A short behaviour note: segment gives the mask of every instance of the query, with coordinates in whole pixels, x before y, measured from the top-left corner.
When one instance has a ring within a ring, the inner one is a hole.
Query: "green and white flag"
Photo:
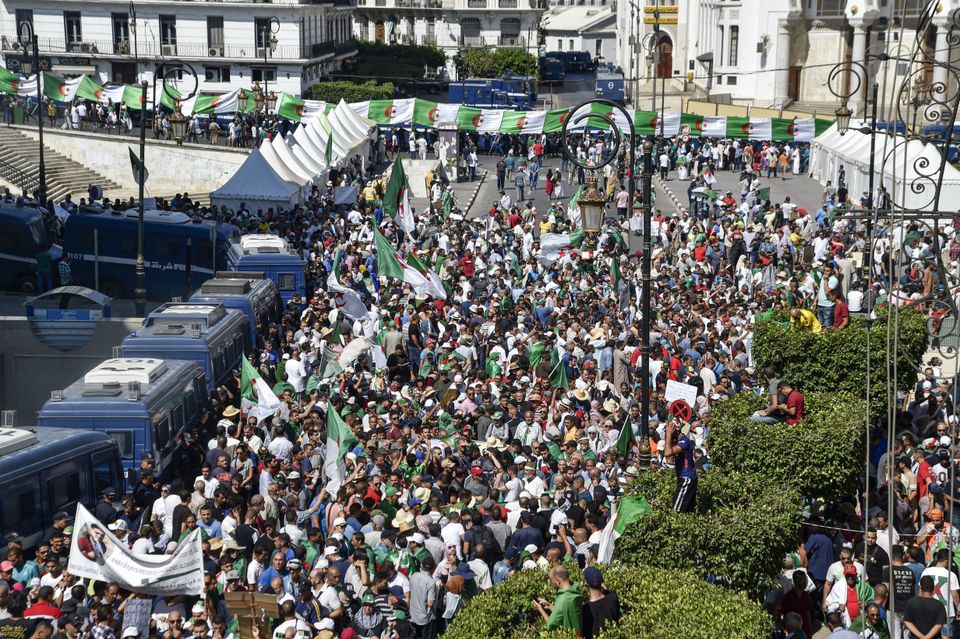
[[[325,488],[329,494],[336,495],[345,478],[346,468],[343,459],[350,450],[358,445],[358,440],[332,404],[328,404],[326,424],[327,428],[326,453],[323,468],[328,481]]]
[[[332,165],[334,160],[334,142],[333,129],[326,114],[321,111],[317,116],[319,126],[324,132],[326,136],[326,140],[324,146],[324,163],[329,169]]]
[[[325,113],[327,103],[323,101],[299,99],[285,92],[281,94],[277,103],[276,110],[276,114],[282,118],[293,121],[309,121],[316,118],[321,114]]]
[[[447,299],[447,293],[443,281],[440,277],[437,272],[427,267],[417,258],[415,254],[411,253],[408,257],[407,263],[411,267],[421,274],[421,275],[428,283],[420,289],[416,289],[418,293],[426,294],[437,299]]]
[[[409,98],[410,99],[388,100],[371,100],[368,107],[367,118],[379,124],[391,125],[402,124],[408,124],[412,122],[414,114],[414,107],[415,99]]]
[[[125,85],[122,97],[122,102],[128,109],[141,110],[144,104],[144,98],[142,86],[132,85]]]
[[[502,116],[500,127],[500,133],[525,134],[537,134],[542,132],[543,130],[547,112],[543,111],[505,111]]]
[[[43,73],[43,89],[46,96],[51,100],[56,102],[67,103],[72,102],[76,95],[78,89],[85,76],[81,76],[70,79],[64,79],[49,73]]]
[[[409,199],[409,185],[402,163],[402,159],[399,154],[393,165],[382,203],[384,213],[392,216],[398,225],[405,233],[410,234],[416,229],[416,223]]]
[[[132,148],[128,147],[129,156],[133,173],[134,181],[139,185],[141,182],[141,169],[142,171],[142,179],[144,184],[149,175],[147,168],[142,164],[141,160],[133,150]]]
[[[559,234],[549,233],[541,235],[540,242],[541,245],[539,258],[542,263],[551,264],[567,254],[571,250],[581,245],[585,236],[582,231],[578,231],[570,234]]]
[[[431,128],[442,122],[456,122],[460,105],[456,104],[438,103],[417,98],[415,102],[413,117],[413,124],[419,126]]]
[[[243,357],[241,375],[241,409],[245,415],[256,417],[258,422],[265,420],[274,415],[280,408],[281,403],[269,384],[264,380],[250,362],[247,357]]]
[[[83,75],[74,96],[86,100],[100,102],[104,93],[104,89],[91,78],[89,76]]]
[[[627,495],[620,500],[614,503],[608,524],[603,529],[599,543],[599,552],[598,561],[602,564],[609,565],[612,561],[615,543],[628,527],[652,509],[644,496]]]
[[[446,299],[446,293],[441,284],[438,291],[430,271],[424,268],[414,256],[410,256],[413,264],[402,258],[385,237],[375,227],[374,231],[377,254],[378,275],[400,280],[410,285],[417,294],[433,297],[440,299]]]
[[[347,317],[354,320],[367,318],[367,310],[359,294],[354,290],[341,284],[338,279],[342,255],[342,251],[338,250],[330,273],[327,279],[327,289],[332,295],[336,308],[341,310]]]

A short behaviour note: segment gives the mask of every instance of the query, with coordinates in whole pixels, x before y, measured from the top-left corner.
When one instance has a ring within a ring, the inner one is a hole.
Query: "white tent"
[[[287,168],[299,178],[298,183],[305,184],[313,181],[316,176],[314,173],[302,165],[294,156],[282,135],[277,135],[270,141],[270,145]]]
[[[917,140],[909,140],[899,135],[876,134],[874,162],[875,188],[883,185],[897,206],[914,210],[955,209],[960,197],[960,171],[950,165],[943,167],[940,152],[934,145]],[[811,171],[814,178],[824,184],[830,179],[836,186],[840,167],[844,168],[847,188],[852,200],[858,201],[861,193],[869,190],[870,158],[870,134],[858,131],[867,123],[852,121],[848,132],[842,136],[838,133],[836,123],[814,139],[811,145]],[[938,208],[934,201],[935,179],[944,167],[944,177]]]
[[[259,148],[269,166],[281,179],[301,185],[303,185],[307,182],[302,177],[288,167],[284,161],[279,155],[271,143],[268,142],[261,145]]]
[[[284,180],[272,169],[259,148],[255,148],[236,172],[225,184],[211,194],[211,204],[228,207],[235,210],[244,202],[253,208],[268,206],[280,207],[288,209],[302,201],[302,191],[299,184]]]

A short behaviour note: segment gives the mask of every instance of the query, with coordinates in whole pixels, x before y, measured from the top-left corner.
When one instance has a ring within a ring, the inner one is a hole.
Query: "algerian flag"
[[[413,124],[419,126],[431,128],[435,127],[439,122],[456,122],[460,104],[438,103],[418,98],[415,101],[413,116]]]
[[[609,522],[603,529],[599,544],[599,551],[598,562],[609,566],[612,560],[615,542],[631,524],[635,522],[643,515],[649,512],[651,508],[644,496],[627,495],[618,502],[614,503]]]
[[[175,100],[178,101],[182,98],[181,92],[175,87],[169,84],[165,86],[161,85],[159,92],[160,94],[160,103],[171,110],[175,110]],[[153,99],[157,99],[155,95]]]
[[[99,102],[101,100],[105,90],[91,78],[89,76],[83,75],[76,91],[75,96],[85,100],[95,101]]]
[[[627,459],[631,451],[637,444],[628,415],[624,420],[615,446],[616,450],[621,458]]]
[[[569,116],[570,112],[568,109],[559,109],[546,112],[543,128],[543,132],[546,133],[560,132]]]
[[[583,190],[583,185],[581,185],[573,195],[570,199],[568,207],[568,211],[573,211],[579,208],[579,200],[582,194]]]
[[[749,139],[760,140],[767,140],[771,139],[773,134],[771,118],[742,118],[728,117],[726,126],[727,136],[734,138],[741,138],[745,137]]]
[[[359,294],[354,290],[341,284],[338,278],[342,255],[342,251],[338,250],[331,271],[328,276],[327,281],[327,287],[329,292],[333,294],[335,306],[351,319],[363,319],[367,317],[367,310]]]
[[[200,93],[193,100],[192,107],[184,110],[196,114],[223,114],[234,113],[239,110],[239,97],[240,88],[225,94],[219,95]],[[252,99],[251,94],[247,93],[248,111],[252,106]]]
[[[413,121],[415,99],[409,98],[410,99],[388,100],[370,100],[366,117],[371,120],[379,124],[407,124]]]
[[[404,171],[401,157],[398,155],[393,166],[383,199],[383,211],[394,218],[399,227],[409,234],[416,230],[416,223],[409,199],[409,185]]]
[[[541,235],[540,242],[541,245],[539,258],[542,263],[551,264],[563,256],[570,250],[581,245],[584,237],[583,231],[579,231],[569,234],[559,234],[549,233]]]
[[[270,386],[259,374],[250,362],[246,356],[242,360],[241,383],[241,410],[247,415],[256,417],[258,422],[265,420],[274,415],[279,409],[281,404],[279,399]]]
[[[538,366],[543,356],[545,349],[545,344],[541,342],[542,343],[536,343],[531,346],[528,357],[531,366],[534,370]]]
[[[134,181],[139,185],[141,182],[141,170],[142,172],[142,179],[144,184],[149,175],[147,168],[142,164],[141,160],[133,150],[132,148],[128,147],[129,156],[133,173]]]
[[[543,131],[546,115],[546,111],[530,111],[526,112],[518,111],[507,111],[503,113],[500,126],[500,132],[504,133],[525,134],[538,134]]]
[[[412,263],[409,263],[400,256],[385,237],[375,227],[374,231],[377,254],[377,268],[379,276],[390,277],[400,280],[411,285],[418,294],[446,300],[446,293],[441,283],[439,290],[433,278],[434,274],[423,266],[413,255],[409,256]]]
[[[64,79],[45,72],[43,75],[43,89],[46,96],[52,101],[66,103],[72,102],[79,86],[85,76],[82,76],[70,79]]]
[[[700,137],[727,137],[727,116],[704,116],[702,122]]]
[[[619,292],[623,286],[624,282],[619,263],[619,255],[614,254],[611,259],[611,264],[610,268],[611,276],[611,281],[614,292]]]
[[[124,98],[127,87],[126,85],[110,85],[103,88],[99,96],[99,101],[103,104],[110,105],[124,103]]]
[[[482,122],[482,110],[478,108],[462,106],[458,109],[457,116],[457,121],[461,130],[468,131],[477,131]]]
[[[569,391],[569,384],[566,372],[566,368],[557,348],[554,348],[551,354],[551,362],[554,366],[551,374],[550,385],[553,388],[562,388]]]
[[[798,118],[794,120],[774,119],[774,131],[775,139],[780,140],[790,140],[807,142],[812,140],[817,136],[816,125],[816,120],[812,118]]]
[[[487,376],[491,378],[499,377],[501,373],[501,367],[499,361],[499,357],[497,353],[490,353],[487,358],[485,368]]]
[[[326,110],[328,105],[325,101],[299,99],[285,92],[281,94],[277,103],[276,110],[276,114],[280,117],[288,120],[300,122],[309,121],[316,118]]]
[[[443,281],[440,277],[437,272],[427,267],[412,253],[410,253],[407,260],[408,266],[414,269],[426,280],[426,284],[421,287],[414,287],[418,294],[425,294],[438,299],[447,299],[447,294]]]
[[[332,166],[334,158],[333,152],[334,146],[334,139],[332,126],[325,112],[321,112],[317,115],[319,127],[326,133],[326,141],[324,145],[324,163],[328,168]]]
[[[24,97],[35,96],[37,92],[36,75],[23,79],[11,74],[0,77],[0,91],[9,94],[13,94]]]
[[[138,110],[143,109],[144,99],[142,86],[132,85],[126,85],[123,91],[121,101],[128,109],[134,109]]]
[[[770,187],[766,186],[757,190],[757,201],[770,201]]]
[[[346,469],[343,459],[350,450],[358,445],[358,441],[353,433],[338,413],[336,409],[331,403],[327,405],[327,430],[326,453],[323,469],[328,481],[326,488],[328,493],[335,496],[343,482],[346,474]]]
[[[482,109],[481,116],[477,126],[477,131],[483,133],[495,133],[499,131],[504,114],[504,110],[500,109]]]

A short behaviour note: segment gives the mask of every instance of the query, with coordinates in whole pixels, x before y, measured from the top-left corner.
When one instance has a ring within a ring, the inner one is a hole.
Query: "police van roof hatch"
[[[21,449],[34,445],[38,443],[38,439],[35,433],[29,430],[13,428],[0,428],[0,456],[9,454]]]
[[[168,367],[162,359],[133,358],[117,358],[104,361],[85,375],[84,380],[85,384],[127,384],[131,382],[137,382],[143,386],[154,382],[167,371]]]

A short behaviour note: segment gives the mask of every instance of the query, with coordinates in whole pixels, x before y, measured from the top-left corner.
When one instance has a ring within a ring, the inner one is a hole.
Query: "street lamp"
[[[43,104],[42,99],[42,72],[39,61],[38,38],[34,32],[32,22],[23,19],[17,26],[18,30],[18,39],[25,52],[28,46],[32,46],[33,71],[36,82],[39,148],[39,164],[38,171],[39,185],[37,201],[39,206],[45,206],[47,193],[46,183],[43,126],[44,117],[42,111]]]
[[[182,114],[180,110],[180,100],[174,100],[174,112],[170,118],[170,124],[174,140],[178,146],[182,146],[184,138],[185,138],[188,121]]]
[[[836,124],[838,133],[842,136],[845,135],[849,128],[850,120],[852,115],[852,111],[847,106],[845,102],[835,111]]]
[[[598,189],[598,179],[595,171],[591,170],[588,175],[585,191],[581,195],[578,203],[581,213],[581,219],[583,230],[591,239],[591,244],[600,231],[602,226],[605,206],[607,201],[605,197]]]
[[[630,133],[628,154],[629,166],[625,173],[628,177],[628,199],[632,210],[635,194],[637,138],[634,133],[633,116],[620,105],[612,101],[603,99],[591,99],[578,105],[569,113],[581,115],[567,118],[563,124],[561,139],[562,150],[567,160],[577,167],[590,171],[586,192],[580,197],[581,217],[584,234],[597,234],[602,226],[605,200],[596,187],[597,182],[594,172],[611,163],[619,156],[623,135],[612,114],[617,110],[623,118]],[[642,275],[641,324],[641,430],[638,443],[640,468],[649,468],[650,459],[649,436],[649,422],[651,395],[650,381],[651,285],[651,242],[653,146],[649,141],[643,144],[643,167],[641,175],[642,193],[643,232],[641,270]],[[580,159],[572,152],[568,143],[568,127],[592,118],[603,120],[608,126],[614,137],[614,147],[602,164],[596,165],[589,161]],[[593,109],[594,105],[604,109]]]
[[[276,50],[278,43],[276,35],[279,31],[280,27],[280,20],[276,17],[270,17],[264,25],[262,33],[262,44],[264,60],[263,75],[263,94],[266,95],[269,89],[268,80],[268,56],[272,56],[272,53]]]

